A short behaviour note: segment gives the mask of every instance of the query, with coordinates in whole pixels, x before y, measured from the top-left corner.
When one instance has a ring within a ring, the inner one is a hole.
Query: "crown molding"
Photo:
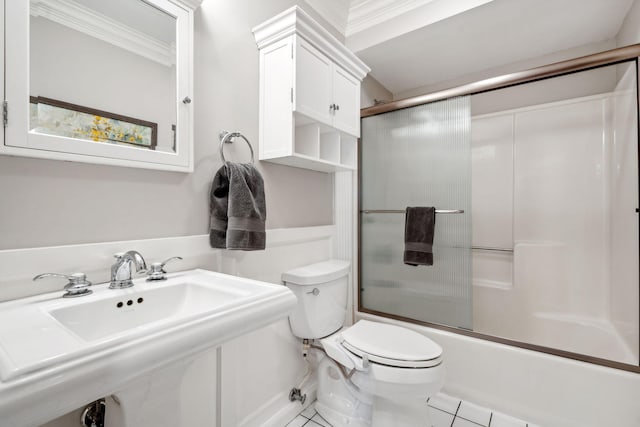
[[[355,52],[358,52],[416,30],[427,27],[435,23],[491,2],[495,0],[354,0],[350,12],[349,22],[347,28],[346,45]]]
[[[195,10],[199,8],[203,0],[170,0],[173,2],[178,4],[182,4],[187,7],[195,11]]]
[[[367,29],[373,26],[377,25],[418,8],[435,0],[364,0],[351,3],[348,14],[348,18],[345,35],[349,36],[353,34]]]
[[[330,24],[333,26],[343,35],[345,34],[347,27],[347,18],[349,10],[349,0],[305,0],[305,2],[311,6],[316,12]]]
[[[90,9],[71,0],[32,0],[30,6],[30,15],[37,17],[42,17],[93,37],[109,43],[136,54],[169,67],[175,64],[176,56],[175,45],[166,43]]]
[[[371,69],[327,30],[299,7],[295,6],[253,28],[253,32],[258,48],[260,49],[289,36],[296,34],[302,37],[354,76],[362,80]]]

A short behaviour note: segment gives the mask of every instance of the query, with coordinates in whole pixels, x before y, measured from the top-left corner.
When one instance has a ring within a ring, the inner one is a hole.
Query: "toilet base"
[[[425,397],[436,393],[442,386],[441,380],[428,386],[434,390],[421,390],[425,387],[420,386],[421,392],[416,392],[409,383],[403,386],[387,383],[384,395],[392,398],[386,398],[364,391],[372,386],[369,374],[356,372],[350,380],[345,379],[334,361],[325,356],[319,363],[317,371],[318,383],[316,410],[325,420],[335,427],[432,427]],[[378,388],[386,383],[377,383]]]
[[[356,414],[355,416],[350,416],[336,410],[320,402],[317,401],[315,409],[324,419],[334,427],[371,427],[370,420],[362,418]]]
[[[317,400],[315,409],[325,420],[335,427],[370,427],[372,411],[371,398],[362,394],[344,379],[333,361],[325,357],[320,362],[318,368],[318,383]]]

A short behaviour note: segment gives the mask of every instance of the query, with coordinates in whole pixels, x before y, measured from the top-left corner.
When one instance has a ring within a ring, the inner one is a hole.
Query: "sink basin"
[[[144,328],[155,322],[170,323],[194,317],[232,303],[244,297],[250,296],[251,292],[241,289],[217,287],[214,285],[204,286],[188,282],[176,281],[177,287],[172,281],[165,285],[150,284],[143,289],[139,287],[130,293],[69,306],[48,308],[48,314],[80,338],[87,341],[99,340],[123,333],[132,334],[136,328]]]
[[[60,292],[0,303],[0,413],[9,426],[36,425],[97,398],[107,395],[139,377],[285,317],[295,306],[296,298],[285,286],[272,284],[203,270],[192,270],[168,275],[165,281],[147,282],[143,279],[134,280],[134,286],[126,289],[109,289],[107,284],[93,286],[93,294],[73,299],[61,298]]]

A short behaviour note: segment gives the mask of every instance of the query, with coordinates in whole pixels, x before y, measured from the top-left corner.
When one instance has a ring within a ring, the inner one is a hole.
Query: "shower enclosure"
[[[639,372],[639,318],[638,119],[637,56],[640,50],[638,45],[506,77],[363,111],[360,162],[360,287],[359,310],[559,355]],[[432,206],[437,207],[433,267],[403,265],[404,209],[409,206]]]
[[[361,162],[361,249],[362,259],[361,280],[361,301],[365,307],[378,311],[402,315],[421,321],[440,323],[470,329],[472,325],[471,272],[471,203],[470,108],[469,95],[401,110],[363,120]],[[426,206],[436,206],[436,232],[434,238],[434,265],[428,268],[409,267],[403,264],[404,210],[405,206]]]

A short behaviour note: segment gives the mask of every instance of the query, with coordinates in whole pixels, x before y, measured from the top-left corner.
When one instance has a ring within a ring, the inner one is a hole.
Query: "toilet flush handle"
[[[311,291],[307,292],[307,294],[313,294],[315,296],[319,295],[320,292],[318,288],[315,288]]]

